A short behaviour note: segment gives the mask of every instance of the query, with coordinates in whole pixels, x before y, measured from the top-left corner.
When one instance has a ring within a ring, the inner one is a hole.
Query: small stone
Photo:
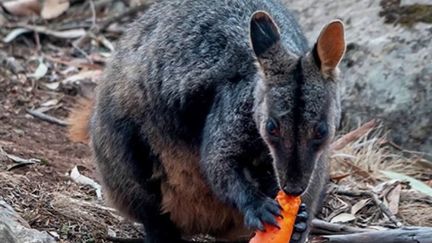
[[[12,207],[2,200],[0,200],[0,242],[9,243],[19,243],[23,242],[30,243],[52,243],[56,242],[55,239],[46,232],[41,232],[35,229],[31,229],[28,223],[19,215],[14,211]]]

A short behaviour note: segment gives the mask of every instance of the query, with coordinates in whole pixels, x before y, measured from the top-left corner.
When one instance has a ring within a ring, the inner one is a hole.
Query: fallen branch
[[[48,115],[36,110],[27,109],[26,112],[33,116],[37,118],[45,121],[50,123],[65,127],[66,126],[68,126],[68,123],[65,121]]]
[[[351,234],[343,235],[331,235],[321,236],[319,239],[312,242],[348,243],[363,243],[368,242],[391,243],[432,243],[432,228],[424,227],[407,227],[403,228],[390,230],[369,232]]]
[[[85,35],[86,34],[85,30],[81,28],[77,29],[73,29],[60,31],[48,29],[47,27],[43,26],[34,25],[22,24],[18,24],[14,26],[9,26],[9,28],[16,28],[8,34],[3,40],[3,42],[8,43],[10,42],[20,35],[29,32],[41,33],[46,35],[51,36],[62,39],[74,39],[79,38]]]
[[[383,214],[394,224],[398,227],[402,226],[402,224],[384,203],[379,199],[378,195],[372,192],[366,191],[357,192],[351,191],[337,191],[334,193],[341,195],[356,197],[362,197],[362,196],[371,198],[375,204],[375,205],[379,207]]]
[[[335,235],[344,234],[361,233],[373,231],[369,229],[363,229],[341,224],[332,223],[317,219],[312,220],[312,226],[311,233],[315,235]]]
[[[0,162],[2,162],[2,160],[8,159],[13,161],[15,164],[12,165],[7,168],[7,171],[10,171],[14,169],[28,165],[31,165],[42,162],[40,161],[42,160],[32,158],[30,159],[25,159],[18,156],[13,155],[9,154],[6,152],[0,147]]]
[[[366,134],[371,130],[375,128],[378,124],[377,120],[371,120],[358,128],[348,133],[341,137],[330,145],[330,149],[333,151],[342,149],[350,143],[358,139]]]

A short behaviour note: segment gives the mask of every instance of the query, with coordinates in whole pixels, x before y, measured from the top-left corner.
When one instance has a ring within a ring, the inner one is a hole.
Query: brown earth
[[[8,154],[27,159],[40,159],[39,163],[28,165],[21,165],[5,157],[0,148],[0,198],[8,203],[35,229],[48,232],[59,238],[61,242],[105,242],[108,235],[123,238],[133,238],[142,237],[142,228],[123,219],[97,199],[95,189],[75,183],[67,173],[77,165],[81,173],[97,181],[98,176],[91,158],[88,146],[84,144],[74,144],[67,139],[65,127],[47,122],[29,115],[26,110],[43,108],[46,114],[64,121],[77,99],[77,93],[87,95],[85,83],[96,76],[92,72],[100,72],[105,61],[104,54],[109,53],[106,42],[114,41],[119,34],[108,30],[102,35],[93,36],[80,50],[72,47],[71,40],[60,40],[46,35],[30,33],[21,35],[9,44],[0,43],[0,147]],[[417,152],[404,150],[382,136],[368,132],[332,155],[333,168],[332,179],[338,188],[350,191],[370,191],[384,182],[395,183],[381,174],[384,169],[405,174],[431,185],[432,181],[432,163],[421,158]],[[364,228],[380,226],[389,226],[394,227],[368,196],[356,197],[331,193],[326,202],[320,218],[330,221],[344,214],[349,214],[356,208],[355,220],[341,221],[349,225]],[[394,215],[405,225],[431,226],[432,218],[430,211],[432,207],[432,198],[427,195],[419,194],[399,178],[395,187],[401,192],[397,193],[382,192],[378,195],[383,201],[396,205]],[[87,15],[81,14],[86,5],[76,4],[62,17],[63,21],[53,21],[48,23],[38,20],[36,24],[46,24],[47,28],[56,29],[71,23],[84,24],[92,15],[87,8]],[[48,71],[38,79],[31,76],[38,68],[38,61],[41,57]],[[78,85],[62,82],[66,79],[76,75],[80,76]],[[2,38],[14,30],[15,26],[0,29],[0,34]],[[9,17],[9,23],[17,23],[24,19]],[[102,17],[110,13],[101,9]],[[60,83],[59,87],[47,86]],[[359,206],[360,199],[366,203]],[[314,23],[310,26],[322,26]],[[314,10],[308,6],[306,10]]]
[[[26,159],[40,159],[40,163],[20,166],[11,160],[0,160],[0,195],[29,223],[31,227],[39,230],[57,233],[62,241],[71,242],[102,242],[107,235],[106,228],[118,233],[117,236],[129,237],[140,236],[139,230],[129,222],[123,222],[106,210],[99,209],[92,215],[94,222],[72,214],[74,210],[69,202],[64,202],[71,198],[87,202],[94,202],[96,198],[95,190],[87,186],[78,185],[66,174],[77,165],[81,173],[92,178],[97,178],[94,165],[91,161],[89,147],[84,144],[74,144],[68,140],[66,128],[33,117],[26,112],[27,109],[40,107],[46,101],[54,100],[58,103],[45,113],[60,119],[65,119],[77,98],[62,92],[55,92],[39,87],[37,81],[28,78],[23,74],[14,74],[4,65],[0,69],[0,146],[7,154],[16,156]],[[32,50],[23,47],[23,51],[31,55]],[[35,68],[30,64],[26,68],[30,69]],[[61,197],[66,196],[67,200]]]

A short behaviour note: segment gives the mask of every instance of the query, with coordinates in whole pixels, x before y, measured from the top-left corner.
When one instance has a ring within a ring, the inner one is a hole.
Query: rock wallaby
[[[280,188],[290,194],[301,195],[304,203],[300,217],[309,222],[317,208],[327,177],[326,155],[340,118],[339,83],[337,79],[338,65],[345,52],[344,25],[338,20],[331,21],[324,28],[311,49],[293,16],[278,0],[166,0],[156,2],[145,14],[127,28],[105,70],[103,79],[98,86],[96,98],[71,114],[71,137],[75,140],[89,139],[107,197],[114,206],[125,215],[143,224],[145,228],[145,242],[180,242],[195,234],[209,234],[220,240],[235,241],[249,239],[253,230],[263,228],[264,223],[275,224],[274,217],[280,213],[280,208],[273,199]],[[305,242],[308,232],[306,223],[299,221],[293,241]]]

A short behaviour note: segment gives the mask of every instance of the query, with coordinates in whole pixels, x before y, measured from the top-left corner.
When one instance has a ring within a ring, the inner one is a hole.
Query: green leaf
[[[426,184],[414,178],[400,173],[389,171],[379,171],[382,173],[387,177],[391,179],[401,180],[403,181],[407,181],[410,183],[411,187],[419,191],[432,197],[432,188]]]

